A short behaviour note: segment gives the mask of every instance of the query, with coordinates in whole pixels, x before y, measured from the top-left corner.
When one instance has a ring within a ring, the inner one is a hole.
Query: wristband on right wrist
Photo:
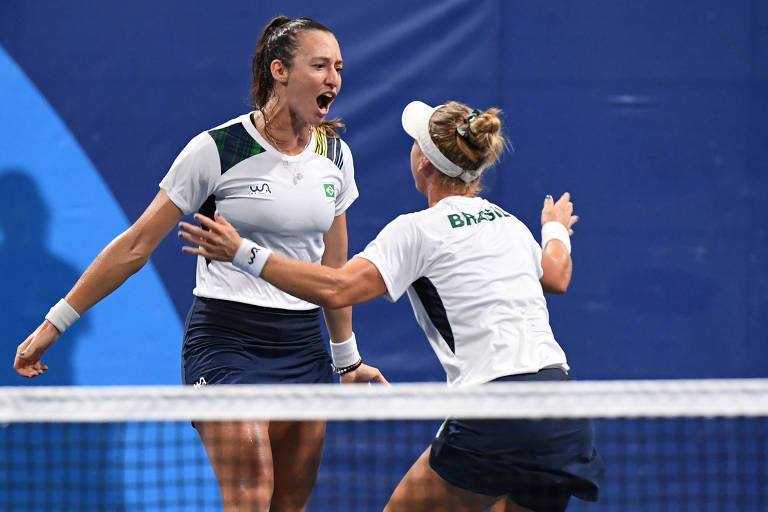
[[[62,298],[52,307],[44,318],[56,327],[60,334],[62,333],[74,323],[80,316],[74,308],[63,298]]]
[[[542,226],[541,233],[542,241],[541,243],[542,249],[545,249],[548,242],[553,239],[558,239],[564,244],[569,254],[571,253],[571,245],[568,230],[564,225],[556,221],[549,221]]]
[[[250,240],[243,238],[241,243],[234,257],[232,262],[234,266],[255,276],[259,277],[268,258],[272,251],[257,244]]]

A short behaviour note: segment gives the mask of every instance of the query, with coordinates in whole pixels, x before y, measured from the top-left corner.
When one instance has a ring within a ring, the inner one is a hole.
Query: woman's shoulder
[[[426,208],[426,209],[399,214],[387,224],[387,228],[402,231],[409,231],[415,233],[422,231],[427,228],[425,227],[433,222],[434,222],[435,214],[434,210],[430,208]]]
[[[189,140],[189,144],[194,145],[204,145],[211,142],[217,142],[222,139],[243,136],[247,137],[249,136],[245,127],[243,124],[244,120],[248,120],[248,114],[244,114],[209,128],[203,130],[196,133],[196,135]]]

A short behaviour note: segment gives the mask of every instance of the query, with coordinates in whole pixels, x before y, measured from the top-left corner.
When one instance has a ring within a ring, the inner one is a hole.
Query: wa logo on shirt
[[[251,195],[258,195],[260,196],[271,195],[272,192],[270,188],[269,183],[263,182],[265,183],[257,183],[254,185],[250,185],[249,188]]]
[[[326,197],[332,198],[336,198],[336,193],[334,184],[325,184],[323,185]]]

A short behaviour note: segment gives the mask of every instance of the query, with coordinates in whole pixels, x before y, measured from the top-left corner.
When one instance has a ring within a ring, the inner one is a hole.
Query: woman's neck
[[[443,199],[453,196],[470,197],[476,197],[476,194],[471,192],[461,193],[444,189],[434,182],[428,186],[426,195],[429,207],[432,207]]]
[[[278,151],[289,156],[297,155],[304,151],[311,137],[311,127],[308,123],[299,121],[289,111],[286,104],[281,105],[277,102],[270,100],[265,107],[254,113],[253,118],[254,125],[262,136]]]

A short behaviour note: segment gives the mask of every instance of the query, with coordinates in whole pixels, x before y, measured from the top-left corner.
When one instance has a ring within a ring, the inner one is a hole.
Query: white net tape
[[[0,423],[25,422],[76,422],[220,420],[256,419],[291,420],[321,419],[340,420],[394,419],[489,418],[600,417],[604,418],[768,416],[768,379],[724,379],[720,380],[643,380],[621,381],[523,382],[490,383],[480,386],[456,388],[437,383],[378,385],[273,385],[203,386],[75,387],[0,387]]]

